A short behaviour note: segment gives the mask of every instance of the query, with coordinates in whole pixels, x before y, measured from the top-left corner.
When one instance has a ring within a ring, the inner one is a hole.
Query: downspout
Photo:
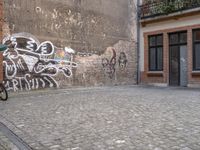
[[[140,25],[140,0],[137,0],[137,5],[136,3],[137,9],[136,7],[137,11],[137,85],[140,84],[141,79],[140,72],[140,28],[141,30]]]
[[[3,0],[0,0],[0,42],[1,40],[0,45],[2,43],[3,33],[3,23],[4,19],[2,18],[4,18],[3,13],[3,7],[4,9],[3,4]],[[0,52],[0,63],[1,61],[0,66],[0,82],[4,81],[3,80],[3,54],[4,53]]]

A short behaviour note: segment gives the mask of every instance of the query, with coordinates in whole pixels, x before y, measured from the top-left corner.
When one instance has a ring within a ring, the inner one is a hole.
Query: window
[[[194,30],[193,33],[193,70],[199,70],[200,72],[200,29],[196,30]]]
[[[163,35],[156,35],[152,36],[149,36],[149,71],[162,71],[163,69]]]
[[[170,33],[169,39],[170,41],[169,40],[170,44],[171,45],[186,45],[187,43],[187,32],[179,32],[175,33]]]

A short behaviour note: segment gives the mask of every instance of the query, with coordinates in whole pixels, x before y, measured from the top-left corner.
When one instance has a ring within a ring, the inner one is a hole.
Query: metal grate
[[[140,6],[140,15],[141,19],[153,17],[163,15],[165,15],[176,12],[186,10],[200,7],[200,0],[170,0],[172,1],[168,0],[163,0],[161,1],[157,1],[149,2]]]

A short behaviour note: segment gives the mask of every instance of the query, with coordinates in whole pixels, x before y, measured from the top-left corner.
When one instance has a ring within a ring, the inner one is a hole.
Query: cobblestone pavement
[[[0,131],[0,150],[19,150],[5,135]]]
[[[122,87],[82,88],[63,90],[52,90],[24,93],[12,94],[8,102],[0,102],[0,121],[7,125],[13,131],[34,149],[49,150],[200,150],[200,90],[190,89],[168,88],[140,87],[134,86],[122,86]]]

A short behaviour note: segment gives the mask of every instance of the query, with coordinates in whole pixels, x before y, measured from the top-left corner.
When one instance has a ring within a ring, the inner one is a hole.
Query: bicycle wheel
[[[0,97],[2,101],[6,101],[8,98],[8,94],[4,86],[2,85],[4,84],[0,84]]]

